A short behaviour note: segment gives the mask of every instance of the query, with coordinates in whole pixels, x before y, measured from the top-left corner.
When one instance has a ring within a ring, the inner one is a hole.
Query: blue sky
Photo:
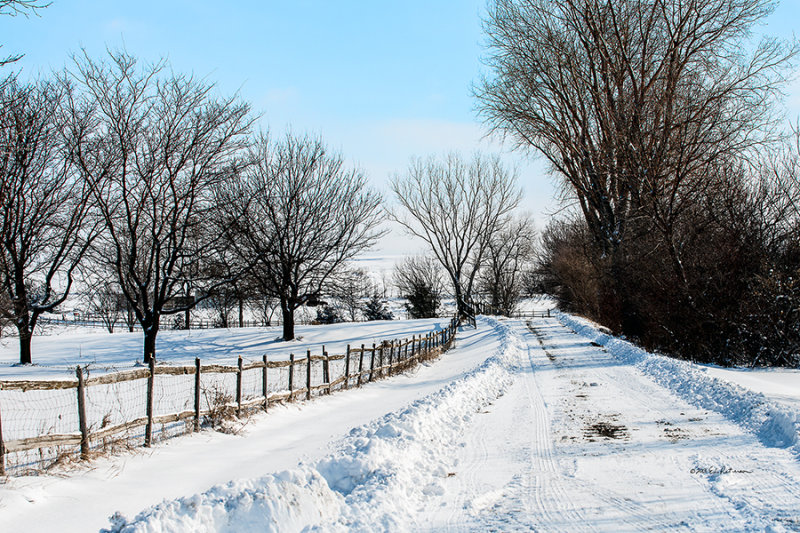
[[[476,119],[469,86],[481,75],[481,18],[486,0],[327,1],[317,0],[210,2],[194,0],[128,1],[55,0],[38,17],[0,17],[0,55],[26,53],[19,65],[26,74],[46,73],[69,63],[69,55],[84,47],[95,58],[107,47],[120,48],[150,62],[166,56],[176,71],[189,72],[216,83],[224,94],[237,91],[263,115],[262,126],[277,132],[289,127],[295,131],[316,133],[366,171],[377,188],[385,191],[389,176],[404,169],[412,156],[456,150],[468,152],[478,149],[502,153],[508,164],[517,166],[526,195],[525,208],[533,214],[540,229],[557,206],[553,199],[554,188],[541,163],[504,150],[498,143],[483,138],[484,131]],[[787,38],[800,26],[800,0],[784,0],[764,30]],[[791,116],[800,115],[800,84],[795,84],[788,99]]]

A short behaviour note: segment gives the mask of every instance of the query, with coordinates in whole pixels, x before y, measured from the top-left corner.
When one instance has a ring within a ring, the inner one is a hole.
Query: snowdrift
[[[427,497],[443,493],[443,481],[455,467],[452,448],[459,435],[477,412],[503,394],[513,380],[512,376],[525,345],[506,325],[490,320],[492,327],[500,331],[501,341],[498,350],[483,363],[460,379],[396,412],[354,429],[337,444],[335,452],[312,464],[301,464],[295,469],[251,480],[235,481],[215,487],[201,494],[166,502],[144,511],[130,521],[117,513],[111,519],[111,528],[103,531],[107,533],[161,532],[167,531],[224,532],[323,530],[328,531],[402,531],[413,527],[413,514]]]

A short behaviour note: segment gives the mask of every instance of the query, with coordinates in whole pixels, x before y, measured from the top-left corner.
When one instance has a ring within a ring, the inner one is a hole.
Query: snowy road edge
[[[301,464],[294,469],[250,480],[236,481],[216,486],[201,494],[162,503],[140,513],[131,522],[118,514],[111,518],[112,527],[104,533],[172,531],[218,532],[227,531],[400,531],[414,529],[413,512],[428,499],[443,493],[443,480],[454,473],[453,446],[462,440],[463,433],[474,414],[503,394],[513,381],[513,369],[519,364],[525,345],[509,326],[488,318],[484,321],[499,334],[499,347],[479,366],[440,390],[365,425],[355,428],[335,446],[337,451],[313,464]]]
[[[658,383],[693,405],[719,413],[757,437],[764,446],[789,449],[800,461],[800,413],[770,401],[763,395],[708,375],[691,363],[648,352],[624,340],[600,331],[586,320],[563,312],[556,312],[554,316],[566,327],[588,340],[606,348],[608,352],[622,362],[631,364]]]

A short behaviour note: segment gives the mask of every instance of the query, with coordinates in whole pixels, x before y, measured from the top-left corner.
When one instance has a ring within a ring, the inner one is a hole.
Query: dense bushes
[[[764,205],[787,200],[786,191],[764,186],[753,188],[716,189],[711,197],[703,198],[674,234],[680,252],[680,269],[675,268],[662,242],[642,218],[635,231],[618,250],[615,260],[604,254],[591,238],[584,222],[579,218],[557,220],[548,225],[542,235],[539,271],[545,290],[554,295],[563,308],[584,314],[652,349],[657,349],[695,360],[730,365],[778,365],[795,366],[800,364],[800,254],[797,216],[790,210],[771,211]]]

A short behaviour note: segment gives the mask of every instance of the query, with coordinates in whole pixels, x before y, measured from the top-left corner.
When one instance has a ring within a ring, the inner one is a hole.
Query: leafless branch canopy
[[[37,14],[38,10],[48,7],[51,2],[43,2],[39,0],[0,0],[0,16],[4,15],[11,16]],[[15,62],[22,58],[22,53],[4,58],[0,59],[0,67],[7,64]]]
[[[787,76],[786,66],[797,50],[776,40],[764,39],[752,50],[745,45],[754,24],[772,11],[775,0],[615,0],[567,0],[555,3],[545,0],[494,0],[486,24],[491,74],[475,88],[483,117],[492,129],[505,133],[522,147],[532,148],[545,156],[577,199],[595,239],[610,251],[625,238],[628,223],[644,210],[668,234],[688,199],[700,193],[719,168],[717,164],[748,152],[769,137],[775,116],[771,106]]]
[[[489,242],[483,268],[480,274],[479,285],[481,292],[488,296],[490,306],[495,314],[511,315],[521,296],[523,289],[523,274],[530,268],[534,257],[535,247],[535,233],[532,220],[528,217],[515,217],[507,222],[499,232],[495,233]]]

